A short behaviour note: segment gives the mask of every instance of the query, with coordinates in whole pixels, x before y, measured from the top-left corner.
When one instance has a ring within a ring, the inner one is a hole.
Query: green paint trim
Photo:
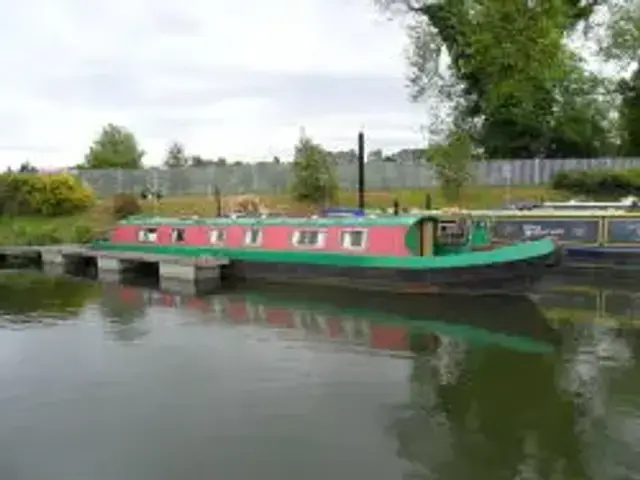
[[[410,253],[415,256],[420,256],[421,243],[421,222],[417,222],[410,226],[405,234],[404,239],[405,246]],[[434,242],[433,238],[431,241]]]
[[[173,245],[135,244],[114,244],[107,242],[95,242],[93,248],[101,250],[162,254],[187,257],[210,256],[224,257],[233,260],[238,260],[268,263],[302,263],[307,264],[370,268],[413,269],[438,269],[488,266],[503,263],[537,258],[554,252],[557,246],[552,239],[544,239],[536,241],[524,242],[495,249],[490,251],[468,252],[443,256],[419,257],[412,256],[404,257],[377,256],[303,251],[267,251],[256,248],[229,248],[209,246],[201,247]]]
[[[321,217],[317,218],[307,217],[268,217],[264,218],[250,217],[230,218],[226,217],[212,218],[176,218],[135,216],[119,222],[119,225],[135,225],[155,227],[160,226],[175,226],[179,227],[196,226],[218,226],[222,227],[235,226],[248,227],[257,226],[290,226],[313,227],[362,227],[385,226],[410,226],[420,220],[421,217],[413,216],[398,216],[389,215],[376,217],[372,216],[364,217]]]

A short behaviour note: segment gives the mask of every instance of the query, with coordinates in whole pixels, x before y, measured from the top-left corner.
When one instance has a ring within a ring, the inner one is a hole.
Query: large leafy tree
[[[581,68],[579,60],[567,46],[565,39],[580,23],[590,18],[599,1],[558,0],[377,0],[383,7],[394,11],[403,10],[410,14],[408,59],[410,92],[414,100],[445,100],[452,107],[450,127],[455,130],[464,130],[480,145],[488,158],[526,158],[539,155],[556,156],[578,156],[598,149],[607,142],[592,136],[594,131],[601,131],[592,124],[599,108],[598,98],[593,91],[581,91],[580,108],[576,107],[574,99],[562,94]],[[577,110],[590,113],[578,115]],[[576,144],[578,130],[580,143]]]
[[[613,4],[610,9],[607,26],[602,47],[602,52],[607,60],[613,61],[620,69],[620,76],[617,86],[621,101],[618,113],[620,144],[620,154],[624,156],[640,156],[640,4],[635,0],[621,0]]]
[[[90,169],[111,169],[115,168],[124,169],[135,169],[142,168],[142,160],[145,154],[144,150],[141,149],[133,133],[124,127],[113,124],[109,124],[104,127],[99,135],[93,142],[87,154],[86,153],[84,163],[78,166],[79,168]]]

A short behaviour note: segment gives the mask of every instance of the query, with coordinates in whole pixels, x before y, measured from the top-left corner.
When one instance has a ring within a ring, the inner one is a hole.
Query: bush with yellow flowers
[[[81,179],[69,174],[52,174],[12,173],[0,174],[0,212],[5,215],[21,215],[54,217],[75,214],[85,211],[95,203],[95,197],[93,191],[82,183]]]

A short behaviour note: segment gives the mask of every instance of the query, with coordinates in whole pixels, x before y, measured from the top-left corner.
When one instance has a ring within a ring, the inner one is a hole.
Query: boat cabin
[[[361,216],[339,217],[250,217],[188,218],[132,217],[119,223],[106,242],[98,242],[96,247],[103,247],[175,253],[179,250],[196,249],[198,254],[230,254],[234,251],[245,251],[249,250],[330,253],[400,257],[415,256],[437,256],[455,254],[490,247],[491,241],[488,222],[480,218],[474,218],[467,212],[445,212],[424,216]]]

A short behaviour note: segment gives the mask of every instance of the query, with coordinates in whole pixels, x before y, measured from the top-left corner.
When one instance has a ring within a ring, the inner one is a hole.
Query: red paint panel
[[[345,250],[340,243],[340,236],[343,227],[331,227],[327,229],[327,238],[325,248],[321,249],[302,249],[292,246],[291,242],[292,234],[301,227],[283,226],[267,226],[262,228],[263,232],[263,240],[261,245],[255,249],[274,251],[310,251],[344,253],[348,253],[352,255],[408,256],[412,255],[405,246],[406,226],[384,226],[368,228],[367,247],[362,250]],[[210,246],[210,231],[216,227],[206,226],[185,227],[185,245],[198,246]],[[138,231],[147,227],[123,225],[116,228],[111,235],[111,240],[115,243],[138,243]],[[232,248],[253,248],[244,246],[244,238],[249,227],[239,226],[223,227],[226,233],[226,240],[224,246]],[[158,237],[157,244],[165,246],[174,244],[172,236],[173,227],[169,226],[157,227]]]
[[[290,241],[291,235],[293,231],[292,227],[272,226],[263,229],[263,239],[262,248],[268,250],[293,250]]]
[[[242,248],[243,244],[245,232],[245,228],[238,226],[231,226],[226,228],[226,246],[233,248]]]
[[[157,228],[157,244],[166,246],[173,244],[172,239],[172,227],[168,226],[161,226]]]
[[[398,227],[394,226],[392,227],[385,226],[381,227],[373,227],[369,229],[368,240],[368,246],[367,253],[374,255],[405,256],[411,255],[405,244],[405,237],[407,228],[402,226]]]
[[[407,256],[411,254],[407,249],[404,242],[407,227],[399,226],[368,227],[367,242],[366,249],[360,250],[347,250],[343,249],[340,243],[340,236],[343,228],[334,227],[330,230],[327,245],[327,251],[342,252],[348,252],[354,255],[370,255],[393,256]]]
[[[210,246],[210,233],[212,229],[207,226],[194,226],[186,228],[186,244],[192,246]]]
[[[404,351],[409,350],[409,337],[406,328],[376,325],[378,326],[371,326],[371,341],[370,346],[375,349]]]
[[[111,233],[110,238],[111,242],[116,243],[137,243],[138,239],[138,233],[139,227],[135,226],[123,225],[115,228]]]

